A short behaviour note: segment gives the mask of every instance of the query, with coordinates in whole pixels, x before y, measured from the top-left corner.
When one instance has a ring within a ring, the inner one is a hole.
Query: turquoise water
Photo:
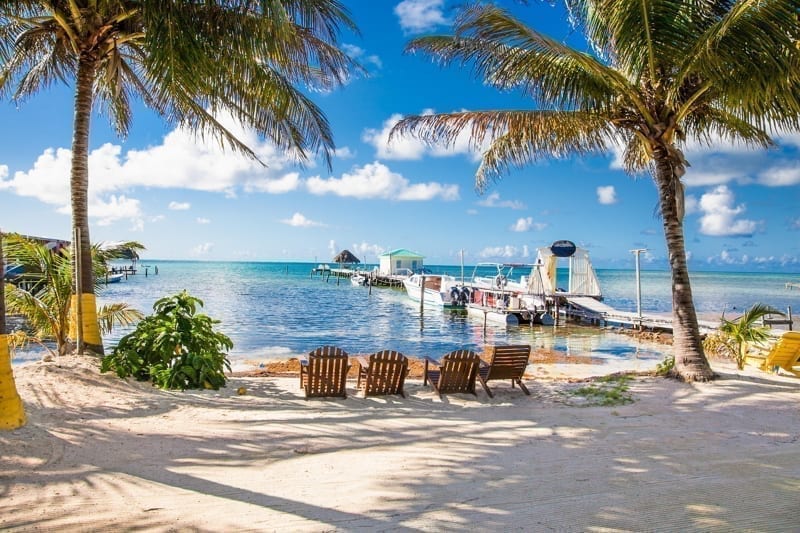
[[[402,289],[372,288],[352,286],[348,280],[331,277],[327,282],[311,272],[316,263],[252,263],[149,261],[148,276],[140,266],[139,274],[105,288],[98,296],[99,302],[126,302],[149,315],[156,299],[185,289],[206,303],[202,311],[221,322],[217,328],[235,341],[230,357],[234,365],[252,359],[297,357],[320,345],[329,344],[339,345],[351,353],[367,353],[386,348],[397,349],[411,356],[437,356],[458,348],[482,349],[484,344],[523,342],[538,347],[550,347],[575,355],[588,355],[609,360],[623,358],[662,359],[667,347],[636,341],[626,336],[592,328],[572,326],[555,328],[542,326],[510,328],[488,325],[467,316],[465,312],[426,308],[421,315],[417,304],[410,301]],[[785,290],[785,283],[799,277],[783,274],[697,273],[692,278],[696,306],[700,313],[731,316],[757,302],[764,302],[784,310],[789,305],[800,307],[800,291]],[[606,303],[620,310],[636,310],[635,273],[631,270],[597,270]],[[667,312],[671,309],[669,273],[643,271],[641,275],[643,311]],[[17,352],[14,364],[40,359],[41,351]],[[431,271],[461,276],[460,267],[434,267]],[[103,339],[108,350],[126,331],[120,330]],[[472,273],[471,267],[465,273],[468,279]]]

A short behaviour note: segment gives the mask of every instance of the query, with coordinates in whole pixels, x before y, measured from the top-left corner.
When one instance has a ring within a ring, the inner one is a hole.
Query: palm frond
[[[101,306],[97,312],[97,317],[100,324],[100,329],[103,334],[107,334],[111,332],[114,327],[124,327],[132,325],[144,318],[144,314],[125,303],[114,303]]]

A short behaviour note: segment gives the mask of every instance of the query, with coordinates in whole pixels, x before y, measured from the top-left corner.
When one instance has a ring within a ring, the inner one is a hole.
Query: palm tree
[[[476,174],[476,186],[481,190],[514,167],[521,167],[537,159],[604,152],[614,145],[624,147],[624,168],[631,174],[648,170],[655,181],[672,276],[675,376],[687,380],[710,380],[714,375],[703,351],[688,273],[683,227],[684,187],[681,179],[688,164],[681,149],[687,137],[709,144],[716,138],[764,147],[773,144],[769,131],[798,128],[800,66],[798,0],[745,1],[717,0],[566,0],[572,19],[581,25],[595,55],[578,51],[525,25],[497,7],[478,5],[464,7],[454,24],[453,35],[421,37],[408,43],[407,52],[424,52],[443,65],[471,66],[476,77],[501,90],[518,90],[537,104],[534,109],[475,111],[407,117],[396,125],[392,135],[413,134],[428,142],[450,145],[465,131],[476,148],[489,141]]]
[[[108,115],[119,136],[126,136],[131,120],[131,98],[136,97],[171,124],[190,127],[254,158],[254,152],[217,121],[214,113],[223,110],[302,160],[321,151],[329,166],[334,143],[325,115],[294,85],[301,84],[327,89],[343,83],[354,64],[335,44],[342,27],[357,29],[339,0],[319,0],[168,2],[153,0],[4,0],[0,5],[0,96],[9,95],[19,102],[58,81],[74,84],[74,126],[72,143],[71,202],[76,258],[74,307],[90,311],[96,307],[88,219],[88,152],[91,114],[96,105]],[[78,313],[78,353],[85,348],[103,353],[98,324]]]
[[[726,337],[730,344],[725,343],[729,350],[734,357],[740,370],[744,368],[748,344],[752,343],[761,344],[770,338],[769,327],[758,324],[766,315],[778,315],[785,316],[782,312],[768,305],[756,303],[740,317],[734,320],[729,320],[723,317],[719,331]]]
[[[5,291],[4,285],[5,267],[3,252],[3,235],[0,231],[0,430],[9,430],[19,428],[25,424],[26,418],[23,405],[17,391],[11,367],[11,360],[8,341],[8,337],[6,333],[6,308],[4,295]]]
[[[12,234],[7,241],[7,254],[24,267],[24,283],[8,286],[6,290],[7,305],[11,312],[24,316],[32,333],[26,335],[24,340],[38,343],[50,351],[52,355],[64,355],[70,346],[68,335],[75,319],[70,304],[74,263],[70,248],[56,254],[44,244]],[[96,311],[96,321],[102,333],[109,333],[114,326],[128,326],[143,318],[143,314],[123,303],[114,303],[102,306]],[[94,272],[92,280],[93,288],[98,289],[102,286],[108,260],[118,258],[127,249],[143,249],[139,243],[131,242],[101,249],[98,245],[92,245]],[[56,351],[50,350],[44,341],[55,341]]]

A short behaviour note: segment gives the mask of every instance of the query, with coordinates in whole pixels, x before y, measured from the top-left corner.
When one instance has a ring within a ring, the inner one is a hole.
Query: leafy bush
[[[656,365],[655,373],[659,376],[666,376],[670,375],[673,370],[675,366],[675,356],[671,354],[666,356],[661,362]]]
[[[123,337],[113,349],[112,353],[103,358],[101,371],[114,370],[120,378],[132,376],[141,381],[152,381],[156,386],[166,389],[212,388],[217,389],[226,383],[225,370],[230,371],[230,363],[225,352],[234,346],[229,336],[213,331],[213,325],[220,323],[204,314],[196,314],[197,308],[204,306],[202,301],[190,295],[184,290],[177,295],[160,299],[154,305],[154,314],[143,319],[133,332]]]

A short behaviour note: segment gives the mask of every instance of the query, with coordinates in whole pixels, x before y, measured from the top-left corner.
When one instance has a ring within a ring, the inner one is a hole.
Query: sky
[[[342,48],[365,67],[366,74],[331,92],[309,94],[330,121],[337,149],[331,171],[320,157],[299,166],[263,139],[220,116],[254,149],[266,166],[197,138],[191,131],[173,128],[141,104],[135,102],[132,127],[126,139],[117,137],[105,116],[93,114],[90,147],[89,225],[93,242],[136,240],[145,245],[144,259],[329,262],[340,250],[349,249],[365,263],[377,263],[379,254],[402,247],[424,255],[426,265],[452,265],[485,261],[535,262],[537,248],[565,238],[588,249],[597,268],[634,268],[634,249],[648,249],[641,256],[644,268],[667,270],[665,238],[657,210],[657,191],[649,175],[631,177],[621,170],[617,153],[538,162],[512,171],[479,194],[474,181],[479,156],[463,141],[445,150],[406,137],[388,144],[388,131],[403,116],[442,111],[534,108],[536,103],[515,92],[502,93],[475,80],[468,68],[440,67],[424,56],[403,53],[409,39],[426,34],[449,33],[458,3],[444,0],[344,0],[361,33],[341,35]],[[711,147],[689,142],[684,152],[690,165],[684,178],[687,200],[685,231],[690,270],[800,272],[800,132],[776,135],[777,146],[765,151],[718,143]],[[69,240],[71,232],[69,201],[69,167],[72,130],[72,86],[55,85],[19,104],[0,101],[0,227],[4,231]],[[571,28],[560,4],[508,2],[503,5],[532,27],[572,46],[582,46],[579,32]]]

